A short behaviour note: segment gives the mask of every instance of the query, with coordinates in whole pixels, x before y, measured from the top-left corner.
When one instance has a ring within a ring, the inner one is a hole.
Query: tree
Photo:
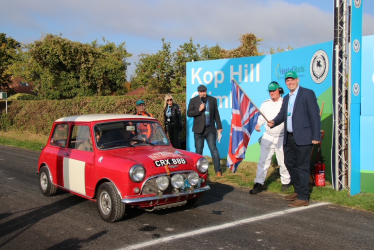
[[[8,70],[9,66],[13,63],[13,61],[17,56],[17,54],[21,46],[21,44],[17,41],[11,37],[6,38],[6,34],[2,33],[0,33],[0,85],[1,91],[8,92],[10,91],[9,85],[11,82],[11,74],[9,74]]]
[[[200,61],[201,59],[200,50],[200,45],[198,44],[195,45],[192,38],[190,38],[190,41],[179,46],[176,52],[173,53],[173,68],[174,73],[173,78],[171,81],[171,91],[175,93],[185,92],[186,88],[186,76],[187,62]]]
[[[32,44],[26,45],[24,53],[20,54],[16,63],[11,68],[12,73],[21,76],[27,80],[33,82],[34,89],[38,94],[39,98],[44,99],[64,99],[79,96],[107,95],[112,94],[119,90],[123,92],[126,81],[127,58],[131,56],[125,49],[125,42],[117,46],[113,43],[107,42],[103,37],[104,44],[99,44],[97,39],[90,44],[83,44],[78,42],[74,42],[56,35],[48,34],[46,36]]]
[[[255,35],[251,34],[245,34],[240,37],[241,44],[238,48],[230,50],[223,49],[218,45],[211,47],[206,46],[202,47],[198,44],[194,44],[191,37],[190,41],[179,46],[175,52],[171,52],[171,48],[170,43],[165,42],[164,37],[162,40],[162,49],[155,54],[141,54],[139,61],[136,65],[135,73],[131,78],[131,89],[135,89],[141,87],[146,87],[149,92],[166,93],[170,92],[177,93],[185,92],[186,88],[186,69],[187,62],[206,60],[211,60],[227,58],[232,58],[254,56],[262,55],[262,53],[258,51],[257,47],[262,39],[257,39]]]
[[[170,43],[165,42],[165,39],[162,39],[162,49],[155,54],[143,54],[139,55],[140,58],[138,63],[135,63],[136,67],[135,74],[131,80],[131,88],[134,89],[143,86],[147,88],[148,92],[165,93],[169,92],[171,88],[170,83],[172,76],[173,78],[172,57],[171,48]]]
[[[143,86],[147,88],[148,92],[167,93],[171,92],[176,93],[186,92],[186,66],[187,62],[197,61],[211,59],[219,59],[221,49],[218,45],[212,48],[205,47],[201,48],[199,44],[194,44],[192,38],[187,42],[179,46],[175,52],[171,52],[171,47],[170,42],[165,42],[164,37],[162,40],[162,49],[155,54],[141,54],[139,61],[136,65],[135,73],[131,78],[131,89],[135,89]]]
[[[222,49],[221,54],[221,58],[236,58],[243,57],[258,56],[263,54],[259,52],[257,47],[263,39],[258,39],[255,35],[251,33],[247,33],[247,34],[242,35],[239,40],[241,44],[238,48],[230,50],[226,50]]]

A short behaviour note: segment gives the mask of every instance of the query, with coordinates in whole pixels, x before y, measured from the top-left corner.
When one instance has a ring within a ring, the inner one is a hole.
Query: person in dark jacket
[[[194,118],[192,131],[194,132],[194,136],[195,142],[196,153],[203,155],[204,141],[206,141],[211,152],[212,157],[217,178],[222,176],[222,171],[220,161],[220,157],[219,152],[216,145],[217,135],[218,132],[222,133],[222,124],[218,110],[217,99],[211,96],[207,95],[207,89],[205,85],[199,85],[198,89],[198,96],[191,98],[188,106],[187,115],[188,117],[192,117]]]
[[[165,96],[164,103],[164,118],[165,130],[168,134],[172,145],[175,148],[180,149],[180,131],[182,130],[183,126],[183,122],[181,114],[181,110],[180,106],[176,103],[175,104],[172,97],[169,93]]]
[[[295,71],[288,71],[285,75],[285,82],[290,91],[284,98],[280,111],[274,119],[267,123],[270,128],[284,123],[284,132],[283,147],[285,164],[291,176],[291,181],[295,190],[293,194],[286,196],[286,200],[294,201],[287,206],[292,207],[309,206],[309,195],[310,155],[314,144],[319,144],[321,139],[320,130],[321,125],[319,112],[320,112],[316,96],[313,90],[301,87],[299,84],[299,79]]]

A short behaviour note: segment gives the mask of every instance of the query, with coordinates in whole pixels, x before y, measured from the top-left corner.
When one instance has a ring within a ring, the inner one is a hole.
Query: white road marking
[[[288,209],[281,211],[249,218],[227,223],[221,225],[204,228],[180,234],[174,235],[167,237],[149,241],[138,244],[136,244],[123,248],[118,249],[120,250],[130,250],[139,249],[147,247],[153,246],[164,243],[183,238],[190,237],[207,233],[211,233],[211,232],[242,225],[245,224],[255,222],[280,216],[304,210],[321,206],[331,204],[322,202],[321,203],[317,203],[302,207],[290,209]]]

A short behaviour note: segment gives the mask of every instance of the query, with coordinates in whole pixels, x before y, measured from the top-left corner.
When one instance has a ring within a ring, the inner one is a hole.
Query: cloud
[[[222,0],[191,0],[187,1],[165,0],[159,1],[143,0],[131,1],[109,0],[104,1],[92,0],[39,1],[13,0],[2,3],[1,19],[5,21],[16,30],[33,30],[35,35],[39,36],[41,32],[47,33],[60,34],[87,42],[89,38],[97,38],[109,36],[115,36],[130,39],[147,39],[160,41],[162,37],[172,40],[188,41],[191,36],[196,40],[206,41],[213,44],[238,45],[238,40],[241,34],[248,33],[253,33],[259,38],[264,38],[263,44],[267,46],[290,46],[299,47],[332,40],[333,36],[333,16],[332,12],[323,11],[317,7],[307,3],[291,4],[281,0],[234,0],[230,1]],[[368,14],[364,16],[364,23],[374,24],[374,17]],[[369,25],[364,31],[372,29],[373,25]]]
[[[373,16],[369,14],[364,13],[363,16],[363,32],[362,30],[363,36],[371,35],[374,35],[374,16]]]
[[[239,46],[240,34],[251,33],[262,39],[260,50],[268,50],[272,48],[291,46],[297,48],[333,40],[334,36],[333,18],[333,6],[329,6],[325,1],[316,3],[324,6],[319,7],[312,5],[313,1],[290,3],[284,0],[190,0],[186,1],[182,0],[105,0],[63,0],[45,1],[13,0],[3,2],[0,11],[0,30],[21,42],[30,43],[40,38],[43,33],[61,34],[65,37],[74,41],[89,42],[104,37],[108,40],[117,44],[125,41],[128,51],[133,54],[131,61],[135,60],[140,53],[155,53],[162,48],[161,38],[165,38],[167,42],[172,42],[173,48],[186,42],[192,37],[195,43],[211,46],[218,44],[225,49],[232,49]],[[364,14],[363,21],[363,35],[374,34],[374,15]]]

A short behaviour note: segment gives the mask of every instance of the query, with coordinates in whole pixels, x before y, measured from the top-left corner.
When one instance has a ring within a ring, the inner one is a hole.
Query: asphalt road
[[[36,171],[39,153],[0,145],[0,249],[331,249],[374,249],[374,213],[366,212],[324,203],[312,202],[309,207],[299,208],[288,208],[284,196],[265,192],[255,195],[248,195],[249,190],[216,183],[210,183],[211,188],[201,206],[188,210],[182,207],[150,213],[146,211],[128,208],[125,219],[117,223],[107,223],[101,220],[95,203],[62,191],[58,192],[56,196],[44,197],[39,190]]]

